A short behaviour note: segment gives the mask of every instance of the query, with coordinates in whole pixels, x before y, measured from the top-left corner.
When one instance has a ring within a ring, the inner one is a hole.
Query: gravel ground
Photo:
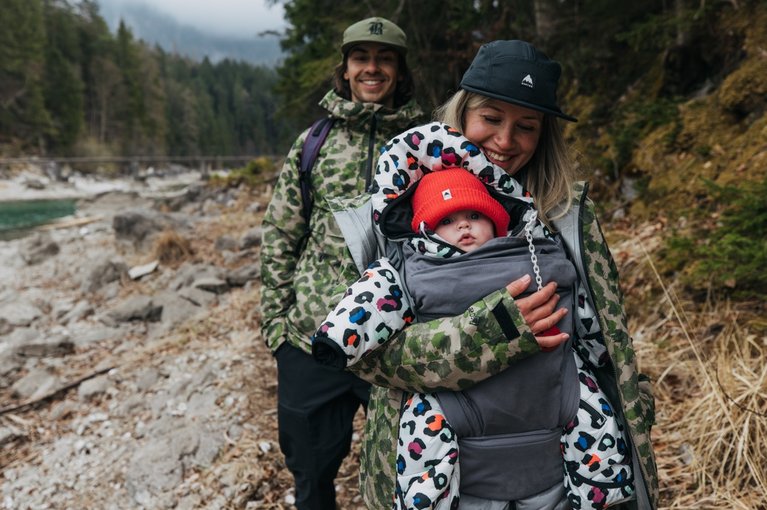
[[[6,509],[189,509],[292,508],[292,480],[277,444],[275,363],[259,335],[259,282],[255,280],[222,294],[203,311],[169,328],[153,322],[134,321],[99,338],[103,325],[99,321],[100,314],[116,300],[158,292],[180,269],[169,264],[138,281],[123,281],[108,293],[84,296],[79,279],[90,258],[103,251],[116,251],[131,265],[145,262],[148,254],[126,251],[116,243],[107,212],[92,222],[79,221],[51,230],[62,251],[42,265],[26,266],[17,259],[20,240],[0,242],[0,260],[5,298],[14,293],[49,303],[36,327],[47,339],[65,330],[73,345],[65,354],[28,358],[0,389],[0,505]],[[229,191],[227,197],[214,197],[185,210],[194,222],[193,235],[185,234],[195,253],[187,263],[209,264],[230,269],[258,259],[258,248],[236,254],[213,248],[222,236],[237,236],[259,224],[268,196],[253,191]],[[345,509],[363,508],[357,489],[358,438],[338,477],[339,506]],[[87,299],[94,311],[75,326],[62,326],[55,316],[58,303]],[[41,371],[55,374],[53,386],[25,399],[14,393],[11,384]],[[0,338],[0,348],[16,333],[13,329]],[[356,431],[362,430],[362,413],[356,417]],[[121,195],[119,207],[125,207],[125,196]]]

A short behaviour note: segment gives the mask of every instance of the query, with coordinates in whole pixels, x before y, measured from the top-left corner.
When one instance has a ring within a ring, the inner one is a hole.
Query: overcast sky
[[[175,18],[179,23],[191,25],[204,31],[218,34],[243,36],[249,37],[266,30],[275,30],[282,31],[285,27],[282,5],[269,6],[266,0],[110,0],[113,4],[140,3],[148,5]]]

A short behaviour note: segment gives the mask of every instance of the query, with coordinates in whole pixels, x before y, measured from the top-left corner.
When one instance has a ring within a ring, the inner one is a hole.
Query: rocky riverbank
[[[290,508],[292,501],[292,481],[277,446],[274,362],[259,336],[258,270],[261,217],[269,194],[245,189],[214,189],[197,180],[170,195],[121,189],[80,198],[76,215],[39,230],[26,238],[0,242],[0,485],[3,509],[83,508],[116,509],[154,508]],[[356,454],[346,461],[339,478],[339,500],[344,509],[362,507],[357,495]]]

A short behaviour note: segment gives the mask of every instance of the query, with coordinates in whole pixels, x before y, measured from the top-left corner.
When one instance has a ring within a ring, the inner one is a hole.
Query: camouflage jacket
[[[506,368],[515,362],[540,350],[509,293],[502,289],[475,303],[463,315],[412,325],[389,343],[363,357],[353,368],[357,375],[375,384],[371,395],[361,456],[360,487],[369,509],[382,510],[391,508],[395,479],[394,467],[400,408],[408,393],[464,389]],[[654,418],[654,400],[648,378],[638,373],[633,345],[628,331],[616,267],[596,218],[594,205],[586,196],[587,188],[580,183],[577,192],[580,214],[572,216],[577,223],[574,227],[579,234],[581,251],[572,255],[580,258],[611,361],[596,377],[616,409],[622,409],[633,449],[637,479],[637,500],[616,508],[656,509],[658,504],[658,480],[650,433]],[[506,323],[510,320],[515,325],[511,329]]]
[[[305,230],[299,183],[300,155],[308,129],[299,136],[290,150],[281,171],[263,221],[263,240],[261,252],[261,292],[262,336],[273,352],[285,341],[310,353],[309,337],[336,303],[347,286],[358,278],[358,273],[327,204],[327,200],[363,194],[378,155],[378,148],[395,135],[422,121],[422,111],[413,100],[396,111],[374,103],[359,103],[345,100],[331,90],[320,103],[336,121],[320,151],[311,174],[314,203],[311,217],[309,238],[299,254],[299,245]]]

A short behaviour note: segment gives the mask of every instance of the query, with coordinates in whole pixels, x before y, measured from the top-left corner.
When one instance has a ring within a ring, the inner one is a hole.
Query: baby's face
[[[444,217],[435,228],[435,233],[449,243],[467,252],[473,251],[480,247],[486,242],[494,237],[494,224],[488,217],[476,211],[470,210],[463,210]]]

